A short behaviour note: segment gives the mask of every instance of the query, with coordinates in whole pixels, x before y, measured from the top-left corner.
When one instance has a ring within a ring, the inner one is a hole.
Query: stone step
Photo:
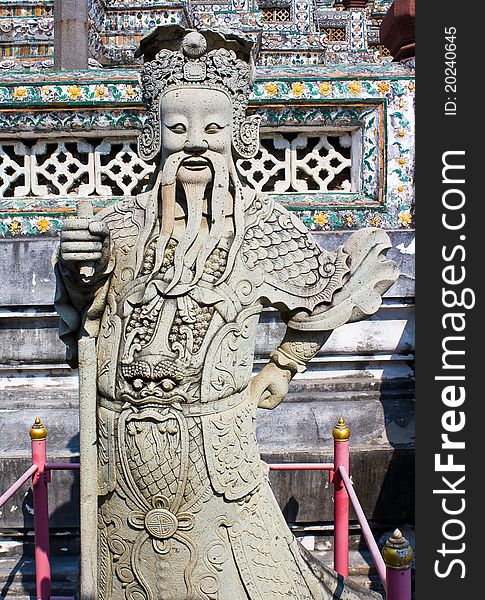
[[[12,556],[0,558],[0,598],[24,600],[30,600],[35,597],[35,562],[33,556]],[[73,556],[58,556],[52,555],[51,560],[52,587],[53,595],[69,596],[75,593],[78,570],[78,558]],[[349,553],[349,577],[358,584],[377,592],[383,592],[382,587],[368,552],[363,552],[352,549]],[[317,551],[313,552],[314,556],[328,566],[332,567],[333,561],[333,553],[328,551]]]
[[[0,558],[0,598],[7,598],[30,599],[35,593],[35,563],[33,557],[18,557]],[[70,556],[64,557],[54,556],[51,559],[51,567],[53,595],[70,595],[74,594],[78,572],[78,558]],[[349,577],[363,586],[376,591],[383,591],[374,568],[369,564],[370,557],[357,551],[350,551],[349,556],[350,564]],[[331,552],[315,551],[314,555],[326,565],[332,566],[333,556]]]
[[[19,555],[19,546],[18,541],[10,546],[4,542],[0,556],[0,598],[24,600],[31,600],[35,598],[35,563],[34,558],[30,553],[30,544],[23,547],[29,554]],[[361,545],[357,532],[351,529],[349,557],[349,578],[363,587],[382,594],[383,588],[369,552],[355,546]],[[78,576],[79,560],[75,555],[60,556],[52,553],[51,560],[52,585],[53,595],[65,596],[74,595]],[[313,547],[309,547],[308,536],[302,535],[303,531],[296,531],[297,536],[319,561],[332,568],[334,558],[331,544],[323,541],[327,536],[323,536],[315,542]],[[407,538],[412,538],[412,534],[408,531]],[[75,547],[78,540],[74,540]]]
[[[0,558],[0,598],[24,600],[30,600],[35,598],[35,562],[33,556],[12,557]],[[79,561],[77,557],[69,556],[58,556],[52,555],[51,560],[52,594],[58,596],[73,596],[76,588],[79,566]]]
[[[350,523],[349,532],[349,578],[356,583],[366,588],[384,595],[384,590],[370,553],[363,538],[359,525],[355,523]],[[316,526],[312,525],[303,526],[289,525],[293,533],[299,540],[317,559],[328,567],[333,568],[334,561],[333,544],[333,523]],[[413,548],[416,547],[414,527],[405,523],[398,524],[394,523],[392,527],[371,523],[370,525],[380,551],[397,525]],[[412,577],[414,582],[414,561],[413,563]],[[414,599],[414,583],[411,598]]]
[[[366,550],[349,550],[349,578],[360,586],[381,594],[385,599],[384,589],[372,560],[370,552]],[[333,552],[318,550],[311,552],[318,560],[329,567],[333,568]],[[414,579],[414,567],[412,573],[412,591],[411,600],[415,600]]]
[[[349,550],[349,578],[356,583],[368,589],[383,594],[384,590],[372,560],[370,552],[366,550]],[[333,551],[319,550],[314,550],[312,553],[317,559],[328,567],[333,568],[333,562],[334,560]]]
[[[32,530],[18,530],[13,529],[0,531],[0,558],[19,557],[34,557],[34,536]],[[69,530],[65,529],[59,530],[52,528],[50,530],[50,551],[52,556],[78,556],[80,551],[79,529]]]

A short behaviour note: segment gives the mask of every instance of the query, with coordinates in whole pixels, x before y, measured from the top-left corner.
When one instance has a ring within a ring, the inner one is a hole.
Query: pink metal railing
[[[364,538],[382,584],[386,592],[386,600],[411,600],[411,566],[412,552],[410,548],[402,564],[390,566],[386,564],[379,550],[349,476],[349,444],[350,430],[341,417],[337,426],[333,429],[334,445],[334,463],[286,463],[268,464],[271,470],[285,471],[304,470],[316,470],[329,471],[330,481],[334,486],[334,569],[340,575],[348,578],[349,566],[349,498],[355,511]]]
[[[32,464],[26,471],[0,498],[0,508],[32,477],[33,502],[34,514],[35,559],[36,577],[36,594],[37,600],[74,600],[74,597],[51,596],[51,575],[49,549],[48,492],[48,484],[50,480],[50,471],[55,470],[79,470],[79,463],[47,463],[46,454],[46,445],[47,429],[42,425],[41,420],[37,417],[30,431]]]
[[[29,467],[29,469],[11,486],[7,490],[0,498],[0,509],[21,486],[29,480],[32,475],[37,471],[38,467],[35,463]]]
[[[339,466],[339,473],[345,488],[351,501],[364,537],[366,543],[371,553],[377,571],[381,581],[385,587],[387,579],[385,563],[379,550],[366,518],[356,494],[351,481],[344,466]]]
[[[387,540],[386,548],[391,554],[394,548],[400,548],[393,556],[402,557],[402,543],[407,544],[408,551],[405,560],[391,564],[386,564],[378,548],[349,476],[349,444],[350,430],[341,417],[337,426],[333,429],[334,445],[334,463],[277,463],[268,465],[271,470],[278,471],[313,470],[328,471],[330,483],[334,484],[334,569],[340,575],[348,578],[349,564],[349,499],[350,499],[375,566],[386,593],[387,600],[411,600],[411,567],[412,551],[404,538]],[[51,576],[49,551],[48,496],[48,486],[51,470],[80,470],[80,463],[48,463],[46,457],[46,443],[47,431],[37,417],[30,431],[32,443],[32,464],[26,471],[0,498],[0,508],[11,498],[16,491],[32,477],[34,509],[35,558],[36,570],[36,592],[37,600],[74,600],[73,597],[51,596]],[[394,535],[401,535],[397,529]]]

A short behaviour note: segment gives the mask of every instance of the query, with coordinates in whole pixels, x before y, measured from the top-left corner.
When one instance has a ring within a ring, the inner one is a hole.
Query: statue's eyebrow
[[[182,123],[186,126],[188,121],[186,117],[181,114],[173,113],[163,118],[164,123],[167,125],[173,125],[178,123]]]
[[[210,113],[212,114],[205,115],[204,120],[205,121],[209,124],[210,123],[214,123],[220,126],[226,126],[231,122],[226,118],[222,118],[220,114],[218,113]]]

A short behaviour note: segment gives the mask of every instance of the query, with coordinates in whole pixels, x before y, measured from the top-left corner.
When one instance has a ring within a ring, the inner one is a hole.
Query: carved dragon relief
[[[244,116],[252,75],[249,42],[235,36],[162,27],[140,45],[146,59],[142,80],[149,119],[139,150],[161,161],[150,189],[135,200],[102,210],[94,219],[67,219],[57,269],[58,282],[57,305],[62,320],[61,335],[72,350],[77,336],[86,335],[96,339],[98,463],[98,597],[103,600],[185,599],[222,600],[330,599],[335,578],[330,569],[326,581],[319,580],[306,564],[269,488],[266,468],[260,458],[254,427],[257,407],[273,408],[285,397],[290,379],[317,353],[334,327],[373,313],[378,308],[381,294],[398,277],[394,264],[384,258],[389,242],[383,231],[360,232],[334,253],[321,249],[300,221],[285,209],[245,186],[236,173],[233,155],[251,156],[258,125]],[[263,371],[251,378],[259,315],[265,306],[275,306],[289,323],[286,336]],[[349,592],[349,600],[373,594]]]

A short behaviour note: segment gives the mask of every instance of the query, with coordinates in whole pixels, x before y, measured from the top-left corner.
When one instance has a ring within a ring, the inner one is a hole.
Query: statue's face
[[[164,293],[170,293],[174,289],[180,294],[193,287],[203,274],[207,259],[219,243],[227,228],[242,222],[243,203],[235,201],[240,197],[237,186],[233,185],[234,193],[230,193],[230,182],[234,182],[235,167],[232,157],[232,106],[229,97],[223,91],[201,88],[187,88],[165,92],[161,100],[161,129],[162,172],[161,215],[161,241],[166,243],[174,231],[178,242],[174,256],[174,276]],[[239,219],[225,219],[239,210]],[[158,251],[159,261],[163,259],[164,245]]]
[[[187,88],[167,92],[161,99],[162,147],[162,165],[170,154],[182,152],[188,155],[182,162],[179,175],[187,179],[200,177],[204,170],[210,171],[208,160],[204,158],[204,153],[208,150],[224,156],[228,165],[231,158],[231,132],[232,110],[230,99],[223,92],[216,90]]]

